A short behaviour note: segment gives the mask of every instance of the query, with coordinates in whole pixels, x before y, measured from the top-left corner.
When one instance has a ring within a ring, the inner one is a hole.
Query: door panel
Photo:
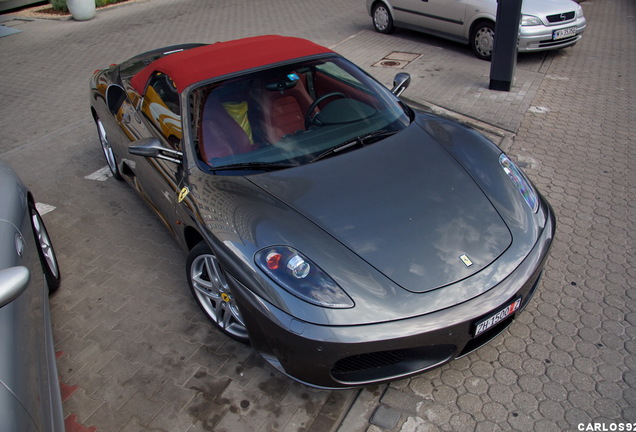
[[[463,36],[464,32],[466,9],[466,0],[427,0],[425,1],[419,0],[420,5],[419,9],[422,14],[421,19],[421,25],[426,28],[435,31],[450,34],[456,36]]]
[[[395,0],[393,3],[394,21],[398,23],[409,24],[407,25],[420,27],[423,25],[422,18],[420,14],[423,1],[421,0]]]
[[[169,78],[165,75],[156,72],[150,79],[149,84],[140,105],[140,111],[135,113],[139,118],[145,132],[145,137],[156,137],[165,147],[176,150],[180,150],[182,137],[181,120],[178,95]],[[173,232],[176,228],[176,219],[175,214],[182,176],[181,164],[167,161],[156,158],[146,158],[130,155],[136,159],[137,180],[140,192],[162,219],[168,228]]]

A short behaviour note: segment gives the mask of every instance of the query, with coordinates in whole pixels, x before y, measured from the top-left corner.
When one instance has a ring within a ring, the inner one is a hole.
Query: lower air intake
[[[432,368],[453,358],[455,352],[457,348],[453,345],[438,345],[434,346],[382,351],[355,355],[341,359],[332,367],[331,374],[336,380],[344,384],[366,384],[400,377]]]

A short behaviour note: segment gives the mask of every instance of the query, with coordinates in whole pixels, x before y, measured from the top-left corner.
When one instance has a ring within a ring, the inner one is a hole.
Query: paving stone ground
[[[587,0],[582,3],[589,25],[584,38],[574,48],[548,53],[520,55],[512,92],[488,91],[488,63],[475,59],[466,47],[404,30],[389,36],[374,33],[362,1],[334,0],[269,0],[266,6],[246,0],[146,0],[99,12],[92,22],[35,19],[19,14],[0,15],[0,25],[21,31],[0,39],[0,157],[17,169],[40,201],[55,208],[44,216],[58,253],[64,284],[51,300],[59,371],[68,431],[199,431],[329,431],[576,431],[580,425],[636,423],[636,294],[634,262],[634,183],[636,120],[633,116],[636,6],[633,0]],[[184,275],[185,257],[160,222],[127,185],[97,174],[105,165],[88,109],[88,78],[92,70],[149,49],[182,42],[211,42],[268,33],[306,37],[341,52],[389,86],[396,69],[372,66],[394,51],[418,54],[404,69],[414,80],[405,97],[424,108],[451,114],[486,131],[518,161],[552,204],[558,217],[557,236],[540,289],[526,310],[505,333],[480,350],[420,376],[384,385],[341,391],[316,390],[291,381],[267,365],[249,348],[222,336],[205,320],[191,296]]]

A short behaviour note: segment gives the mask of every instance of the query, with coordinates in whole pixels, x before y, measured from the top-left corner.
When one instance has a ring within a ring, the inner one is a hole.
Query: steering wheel
[[[318,104],[331,97],[348,98],[345,94],[341,92],[332,92],[323,95],[317,98],[310,106],[305,116],[305,125],[307,130],[313,123],[313,119],[312,114]]]

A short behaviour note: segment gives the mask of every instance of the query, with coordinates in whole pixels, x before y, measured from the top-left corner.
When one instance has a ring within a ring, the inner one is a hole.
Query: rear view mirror
[[[407,89],[410,84],[411,80],[410,74],[402,72],[397,74],[394,79],[393,83],[393,87],[390,91],[398,97],[402,94],[403,91]]]

